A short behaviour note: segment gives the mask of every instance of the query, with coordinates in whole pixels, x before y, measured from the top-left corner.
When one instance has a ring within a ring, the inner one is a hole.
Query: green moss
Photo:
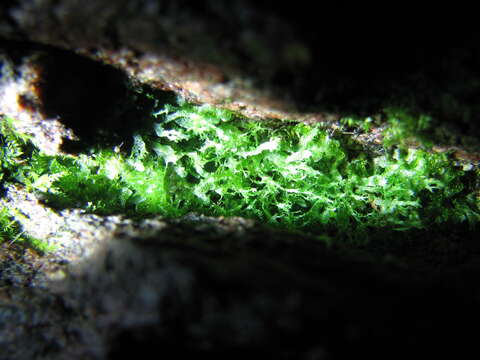
[[[434,122],[431,116],[423,114],[419,114],[405,108],[397,108],[391,107],[385,109],[374,118],[370,117],[361,117],[349,116],[341,118],[340,121],[342,128],[348,132],[368,132],[374,127],[382,127],[383,146],[387,148],[398,147],[407,147],[414,144],[425,148],[430,148],[436,139],[434,128]]]
[[[403,146],[410,142],[414,142],[428,148],[432,146],[432,139],[430,138],[432,134],[432,119],[430,116],[422,114],[415,114],[410,111],[397,108],[389,108],[384,110],[386,118],[387,126],[383,134],[384,138],[383,143],[384,147]]]
[[[387,110],[386,148],[383,155],[374,157],[353,147],[346,137],[334,138],[320,127],[294,123],[256,122],[238,118],[233,113],[206,105],[198,106],[181,102],[165,105],[153,114],[151,130],[134,135],[131,148],[98,148],[78,156],[63,155],[51,156],[34,149],[28,138],[16,132],[11,119],[3,119],[1,131],[1,186],[19,181],[30,191],[41,193],[46,202],[57,208],[75,207],[102,214],[122,213],[136,218],[158,214],[168,217],[177,217],[192,212],[216,216],[243,216],[285,229],[306,231],[359,242],[367,240],[369,234],[431,228],[441,224],[462,223],[476,224],[480,218],[479,201],[475,194],[476,172],[465,172],[451,165],[447,154],[432,154],[420,149],[410,149],[400,146],[410,135],[422,133],[429,124],[429,118],[413,117],[401,111]],[[19,217],[2,208],[0,219],[2,225],[1,236],[15,241],[28,238],[22,234]],[[345,126],[362,126],[366,132],[373,121],[344,119]]]
[[[5,182],[12,181],[17,175],[19,166],[26,160],[25,150],[29,142],[29,138],[15,130],[15,121],[8,117],[0,117],[0,179],[2,186]]]
[[[7,241],[14,242],[22,238],[22,233],[20,224],[14,219],[7,208],[0,208],[0,242]]]
[[[348,116],[350,117],[342,117],[340,120],[341,125],[343,125],[348,130],[354,130],[359,129],[364,132],[368,132],[372,127],[374,124],[374,120],[370,117],[363,118]]]
[[[22,177],[22,167],[26,166],[27,161],[29,160],[32,147],[29,137],[15,130],[15,121],[8,117],[0,117],[0,192],[3,193],[7,185],[17,181]],[[11,243],[23,243],[36,249],[43,252],[48,250],[48,246],[44,243],[25,234],[22,230],[22,226],[18,219],[18,213],[6,207],[0,207],[0,242],[7,241]]]
[[[96,213],[124,213],[134,216],[159,214],[169,217],[178,217],[191,211],[216,216],[243,216],[286,229],[333,234],[355,241],[365,240],[372,231],[401,231],[435,226],[439,224],[465,222],[475,225],[480,218],[477,200],[464,172],[450,165],[447,155],[431,154],[422,150],[389,150],[382,156],[374,158],[350,149],[348,143],[332,137],[318,126],[291,124],[254,122],[236,118],[233,113],[209,106],[198,106],[179,101],[177,105],[167,105],[153,114],[156,121],[150,132],[135,135],[132,148],[127,154],[115,149],[97,149],[87,156],[51,156],[35,153],[29,168],[23,171],[24,183],[32,190],[40,191],[53,207],[81,207]],[[423,129],[427,119],[413,125],[408,124],[391,139],[403,136],[410,131]],[[399,113],[391,113],[391,122],[401,121]]]

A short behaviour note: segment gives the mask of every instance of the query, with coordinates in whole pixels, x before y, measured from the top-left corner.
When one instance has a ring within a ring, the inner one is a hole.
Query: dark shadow
[[[245,69],[252,72],[258,81],[257,85],[276,89],[276,96],[292,98],[302,111],[311,112],[321,111],[336,112],[347,115],[368,115],[381,111],[384,107],[397,106],[432,115],[441,123],[454,125],[464,135],[480,135],[480,128],[477,120],[480,107],[477,100],[480,94],[480,48],[477,41],[479,32],[473,21],[459,21],[456,26],[446,26],[456,14],[450,7],[445,13],[432,16],[421,11],[414,11],[408,7],[396,6],[391,9],[370,8],[364,4],[347,8],[331,5],[319,6],[315,3],[303,1],[293,4],[289,3],[277,4],[272,1],[243,1],[260,13],[278,16],[309,55],[301,66],[286,67],[280,64],[281,54],[272,57],[273,61],[262,68],[254,57],[245,58]],[[253,23],[252,26],[274,33],[274,28]],[[275,51],[275,46],[267,43],[268,50]],[[272,75],[268,68],[276,69]]]
[[[79,137],[87,139],[99,131],[109,129],[115,132],[120,132],[127,124],[117,122],[119,118],[128,108],[130,102],[128,94],[128,80],[124,73],[110,66],[101,64],[69,52],[56,50],[50,51],[48,55],[42,58],[42,77],[38,91],[43,104],[46,117],[53,118],[57,117]]]
[[[205,355],[212,359],[219,359],[225,354],[231,359],[273,357],[287,359],[341,359],[356,355],[381,355],[385,348],[405,355],[421,350],[437,353],[440,349],[435,345],[439,341],[446,342],[441,351],[455,349],[458,343],[465,341],[473,345],[475,337],[465,324],[478,322],[478,299],[464,294],[478,295],[475,277],[479,272],[477,266],[467,279],[461,271],[448,279],[424,274],[416,269],[403,269],[394,265],[371,262],[327,249],[323,244],[304,237],[267,230],[260,227],[250,230],[238,237],[235,233],[226,236],[215,232],[215,227],[202,230],[177,224],[176,228],[168,228],[152,238],[134,240],[126,252],[113,252],[109,277],[102,273],[104,259],[100,256],[88,267],[99,272],[91,274],[90,283],[72,281],[71,286],[77,290],[81,286],[85,302],[94,306],[104,304],[103,299],[115,296],[118,312],[113,308],[102,309],[108,317],[118,319],[112,325],[103,327],[108,334],[108,360],[121,356],[150,354],[179,357]],[[144,318],[137,325],[127,322],[132,313]]]
[[[133,134],[151,123],[151,113],[156,102],[173,102],[176,97],[175,93],[157,90],[143,85],[133,85],[125,73],[112,66],[103,64],[73,53],[56,48],[26,43],[19,43],[11,42],[5,45],[14,62],[20,63],[23,57],[35,50],[41,52],[36,64],[40,80],[34,84],[40,105],[40,110],[46,118],[57,118],[78,137],[79,141],[64,140],[63,150],[70,152],[80,152],[99,144],[104,147],[130,143]],[[153,96],[147,98],[147,93]]]

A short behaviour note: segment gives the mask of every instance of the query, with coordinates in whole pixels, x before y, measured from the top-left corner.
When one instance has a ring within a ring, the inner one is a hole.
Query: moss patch
[[[335,138],[319,125],[311,126],[295,123],[281,123],[255,122],[237,118],[233,113],[206,105],[198,106],[180,101],[175,104],[162,105],[154,112],[151,131],[135,134],[131,148],[125,150],[120,146],[107,149],[98,148],[78,156],[49,156],[34,151],[28,166],[23,166],[18,178],[29,190],[40,192],[50,205],[59,208],[78,207],[102,214],[120,213],[135,216],[160,214],[167,217],[177,217],[192,212],[215,216],[240,216],[256,219],[267,224],[290,230],[299,230],[337,237],[364,244],[372,234],[430,228],[439,224],[462,223],[476,224],[480,217],[478,202],[471,179],[472,175],[452,166],[446,154],[433,154],[417,149],[404,150],[393,147],[380,156],[371,156],[366,152],[354,148],[347,138]]]

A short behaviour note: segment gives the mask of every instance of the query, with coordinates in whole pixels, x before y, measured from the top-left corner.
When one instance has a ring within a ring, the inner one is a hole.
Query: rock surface
[[[426,274],[387,263],[372,263],[364,259],[341,255],[327,249],[319,242],[297,235],[272,231],[242,219],[216,219],[192,216],[169,222],[158,220],[140,224],[103,218],[103,224],[116,224],[109,237],[96,239],[101,243],[90,257],[67,262],[61,253],[42,257],[29,251],[13,257],[11,249],[3,248],[0,281],[2,295],[0,304],[2,357],[6,359],[115,359],[121,356],[173,356],[180,357],[205,355],[214,359],[275,356],[282,359],[336,359],[359,355],[378,357],[416,353],[434,354],[457,350],[457,344],[474,344],[475,334],[469,331],[478,321],[478,287],[474,286],[479,267],[463,272],[463,283],[454,283],[458,278],[445,276],[432,279]],[[102,233],[102,224],[96,230]]]
[[[430,111],[432,107],[443,117],[454,117],[469,129],[474,123],[462,121],[454,111],[446,114],[441,103],[452,101],[459,102],[458,106],[474,105],[475,86],[464,86],[472,83],[478,53],[474,49],[477,32],[473,21],[446,27],[455,13],[450,7],[444,14],[440,6],[435,17],[421,11],[411,12],[408,7],[391,10],[361,6],[344,8],[325,5],[320,11],[307,1],[279,4],[270,1],[234,0],[227,3],[209,0],[197,5],[185,0],[173,1],[144,0],[126,1],[98,0],[87,4],[81,0],[22,0],[4,2],[0,23],[0,36],[10,40],[34,42],[71,50],[121,69],[132,78],[155,87],[176,91],[191,101],[216,104],[242,112],[249,117],[287,118],[308,121],[331,121],[337,118],[336,111],[376,111],[387,102],[396,101],[400,106],[413,101],[423,110]],[[412,98],[411,89],[418,89],[418,99]]]

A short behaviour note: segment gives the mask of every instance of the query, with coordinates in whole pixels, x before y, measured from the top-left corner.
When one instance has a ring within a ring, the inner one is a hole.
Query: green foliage
[[[168,105],[153,114],[157,121],[150,133],[136,134],[129,155],[113,150],[99,149],[89,156],[47,156],[35,153],[28,171],[24,171],[24,181],[29,188],[42,192],[52,205],[81,207],[99,213],[125,213],[135,216],[154,214],[176,217],[193,211],[214,216],[243,216],[288,229],[302,229],[308,231],[338,233],[357,241],[373,229],[398,231],[433,226],[438,223],[467,221],[474,225],[479,219],[478,200],[466,186],[463,172],[451,166],[446,155],[430,154],[421,150],[393,150],[380,157],[370,158],[365,154],[354,155],[340,139],[334,139],[319,127],[296,124],[270,124],[236,119],[233,113],[206,105],[198,106],[181,102],[177,105]],[[416,130],[423,128],[428,120],[424,119],[414,126]],[[410,131],[413,125],[407,125],[405,131]]]
[[[15,130],[15,121],[7,117],[0,117],[0,191],[4,192],[6,184],[14,182],[19,178],[28,156],[31,147],[29,143],[29,137]],[[11,243],[18,242],[26,243],[40,251],[47,251],[46,244],[23,233],[21,225],[17,219],[18,214],[14,211],[6,207],[1,206],[0,209],[0,242],[7,241]]]
[[[22,235],[21,228],[17,221],[12,217],[8,209],[3,206],[0,210],[0,242],[7,241],[14,242],[19,239],[20,239]]]
[[[31,170],[26,173],[26,185],[30,189],[42,192],[47,202],[56,208],[73,207],[83,208],[89,211],[103,214],[120,213],[127,213],[131,215],[150,213],[164,213],[163,209],[167,209],[169,205],[166,201],[163,181],[167,170],[158,161],[150,157],[142,161],[133,156],[128,158],[121,155],[112,150],[100,150],[91,156],[83,155],[78,157],[68,156],[48,156],[40,154],[35,154],[31,163]],[[134,148],[132,154],[137,152]],[[175,211],[171,210],[172,216]]]
[[[1,190],[5,181],[11,181],[17,175],[19,166],[23,163],[25,159],[24,152],[29,141],[28,137],[16,131],[15,128],[13,119],[6,117],[0,117],[0,185]]]
[[[365,132],[368,132],[372,127],[374,123],[374,120],[370,117],[365,118],[351,117],[344,117],[339,120],[341,124],[349,129],[360,129]]]
[[[50,252],[54,247],[45,242],[27,235],[22,229],[21,220],[21,214],[14,210],[3,207],[0,210],[0,242],[7,242],[11,244],[21,244],[33,248],[42,253]]]
[[[101,214],[119,213],[140,217],[156,214],[175,218],[191,211],[216,216],[242,216],[290,230],[299,229],[320,234],[339,234],[357,242],[373,231],[402,231],[458,222],[477,223],[480,217],[477,198],[466,174],[450,164],[447,155],[431,154],[422,150],[387,149],[384,155],[373,158],[364,153],[351,150],[351,144],[342,138],[333,138],[321,127],[298,124],[255,122],[237,118],[231,112],[204,105],[198,106],[180,101],[177,105],[166,105],[153,114],[154,123],[150,132],[134,135],[131,148],[126,154],[117,147],[110,149],[99,148],[78,156],[61,155],[51,156],[32,149],[28,139],[16,133],[11,120],[2,122],[1,135],[2,146],[0,155],[2,184],[18,181],[24,184],[27,190],[39,192],[52,207],[77,207]],[[420,132],[428,126],[428,118],[416,118],[388,110],[390,127],[386,134],[387,146],[403,141],[401,137]],[[14,215],[3,209],[1,237],[12,239],[21,238],[21,229]],[[346,120],[345,126],[360,126],[367,130],[372,121]]]
[[[383,134],[384,136],[383,145],[387,147],[391,147],[395,145],[405,145],[407,142],[412,140],[418,142],[427,147],[431,146],[431,141],[427,135],[427,131],[432,127],[432,118],[426,115],[415,115],[408,111],[396,108],[391,108],[383,110],[386,116],[386,120],[388,124],[387,128]]]

